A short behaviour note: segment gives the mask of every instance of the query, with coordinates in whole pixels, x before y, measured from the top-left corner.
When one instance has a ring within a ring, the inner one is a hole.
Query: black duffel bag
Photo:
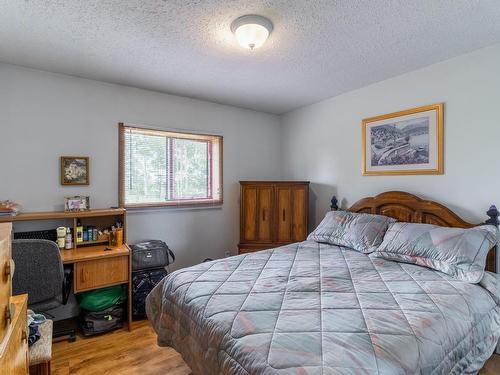
[[[135,271],[163,267],[167,266],[175,261],[175,257],[172,251],[168,247],[166,243],[160,240],[152,240],[141,242],[131,246],[132,252],[132,270]]]
[[[154,269],[155,270],[139,271],[133,272],[132,277],[132,317],[135,319],[142,319],[146,318],[145,303],[147,296],[156,285],[167,275],[167,271],[164,268]]]
[[[83,310],[80,315],[80,326],[83,336],[91,336],[108,332],[123,327],[124,321],[124,308],[122,302],[102,311],[94,312]]]

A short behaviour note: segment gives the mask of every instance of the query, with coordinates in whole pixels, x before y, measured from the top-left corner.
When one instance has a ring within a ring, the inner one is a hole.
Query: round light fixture
[[[238,42],[242,47],[253,50],[253,49],[261,47],[265,42],[273,29],[273,23],[268,19],[258,15],[246,15],[238,18],[231,23],[231,30],[234,34]]]

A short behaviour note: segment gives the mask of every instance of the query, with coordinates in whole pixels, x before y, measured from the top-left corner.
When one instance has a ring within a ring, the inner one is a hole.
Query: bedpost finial
[[[338,201],[335,195],[334,195],[331,200],[331,207],[330,205],[331,210],[335,211],[339,209],[338,205]]]
[[[500,214],[500,213],[495,205],[491,205],[488,211],[487,212],[487,216],[488,214],[489,218],[486,222],[486,224],[489,224],[494,225],[498,227],[500,224],[500,222],[498,218]]]

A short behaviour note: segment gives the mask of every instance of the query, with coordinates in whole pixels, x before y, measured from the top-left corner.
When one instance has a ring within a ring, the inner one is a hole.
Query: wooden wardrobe
[[[281,246],[285,244],[302,241],[306,239],[308,232],[309,182],[299,181],[240,181],[240,242],[238,246],[239,253],[251,252]]]

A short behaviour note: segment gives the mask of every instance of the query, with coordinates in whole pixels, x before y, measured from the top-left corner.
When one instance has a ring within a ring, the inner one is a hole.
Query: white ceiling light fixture
[[[273,25],[271,21],[263,16],[255,15],[244,15],[233,21],[231,25],[231,30],[234,34],[238,42],[242,47],[253,50],[262,46],[269,36],[273,29]]]

